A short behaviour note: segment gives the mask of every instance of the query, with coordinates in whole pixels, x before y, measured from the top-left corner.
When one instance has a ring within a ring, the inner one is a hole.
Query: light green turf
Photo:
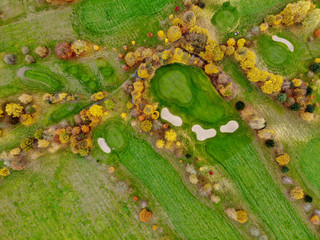
[[[22,80],[23,83],[29,87],[42,90],[51,91],[56,91],[60,89],[61,85],[60,81],[47,74],[47,73],[36,70],[28,70],[24,72],[24,77]]]
[[[110,239],[158,239],[159,235],[153,230],[149,224],[141,223],[136,217],[139,211],[139,207],[133,207],[131,198],[116,191],[116,183],[111,181],[105,170],[100,168],[99,165],[82,157],[76,156],[68,151],[64,151],[51,155],[46,155],[37,160],[34,160],[26,170],[15,172],[4,180],[0,185],[0,224],[1,238],[18,240],[33,239],[50,239],[54,240],[67,239],[91,240]]]
[[[320,170],[320,138],[315,138],[308,142],[304,148],[301,155],[299,163],[301,169],[303,173],[308,180],[313,185],[320,191],[320,180],[319,176]]]
[[[171,221],[179,233],[187,239],[193,240],[218,239],[240,239],[244,238],[239,234],[240,229],[235,228],[227,218],[222,208],[214,210],[200,202],[186,187],[182,181],[178,173],[168,161],[155,152],[155,151],[148,143],[133,136],[128,132],[133,130],[131,128],[123,131],[124,136],[127,140],[127,147],[118,153],[120,163],[139,180],[143,184],[148,188],[168,215]],[[99,126],[94,132],[94,139],[96,144],[96,138],[101,135],[104,126]],[[124,129],[124,126],[118,121],[116,122],[111,122],[111,126],[115,127],[119,129]]]
[[[214,89],[208,77],[204,73],[202,69],[180,64],[174,64],[161,67],[156,71],[155,75],[151,81],[151,91],[156,98],[157,101],[166,106],[170,106],[178,110],[187,114],[197,120],[213,123],[222,120],[226,112],[224,108],[225,106],[224,100],[218,94]],[[179,87],[181,88],[180,93],[179,93]],[[181,96],[182,100],[178,99]]]

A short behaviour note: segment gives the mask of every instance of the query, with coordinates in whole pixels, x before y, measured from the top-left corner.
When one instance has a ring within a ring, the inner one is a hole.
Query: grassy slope
[[[115,189],[114,184],[106,174],[105,170],[92,162],[67,152],[53,155],[46,155],[31,164],[27,170],[16,172],[6,179],[0,186],[1,193],[0,200],[0,229],[2,238],[9,239],[119,239],[120,235],[122,239],[156,239],[156,234],[149,225],[141,223],[133,217],[139,211],[128,204],[128,196],[117,193]]]

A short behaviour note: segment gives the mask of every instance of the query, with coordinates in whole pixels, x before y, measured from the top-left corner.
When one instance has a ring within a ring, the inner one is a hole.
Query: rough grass
[[[178,173],[168,161],[155,152],[153,148],[145,141],[137,139],[129,133],[127,128],[125,134],[128,146],[119,152],[119,160],[124,167],[131,173],[144,185],[148,188],[168,215],[171,221],[179,233],[188,239],[242,239],[239,229],[235,228],[227,218],[221,208],[214,210],[199,201],[186,187],[182,181]],[[94,140],[100,135],[104,128],[100,127],[94,132]],[[118,122],[114,125],[121,129],[123,128],[122,123]]]
[[[150,225],[141,222],[135,217],[139,210],[131,204],[133,200],[126,195],[120,194],[115,188],[115,184],[106,173],[105,169],[96,164],[81,157],[76,156],[69,152],[64,151],[53,155],[47,155],[42,157],[29,165],[28,169],[19,172],[15,172],[3,181],[0,185],[0,224],[1,238],[6,239],[118,239],[159,239],[156,232],[152,230]]]
[[[210,123],[214,123],[220,120],[225,116],[226,112],[224,108],[225,104],[223,100],[214,89],[208,77],[204,73],[202,69],[180,64],[173,64],[162,67],[156,71],[155,75],[151,81],[151,91],[156,98],[162,105],[171,107],[181,112],[184,112],[196,120],[198,120]],[[177,93],[179,90],[179,86],[182,90],[177,97]],[[171,86],[172,78],[176,78]],[[190,101],[190,91],[192,95],[192,99]],[[176,99],[179,97],[183,99]],[[173,73],[176,76],[172,76]],[[171,88],[171,90],[167,90]],[[169,79],[162,79],[167,78]]]

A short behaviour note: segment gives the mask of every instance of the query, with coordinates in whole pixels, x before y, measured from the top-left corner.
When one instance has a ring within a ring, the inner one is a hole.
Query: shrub
[[[310,65],[310,70],[315,73],[319,73],[320,71],[320,63],[312,63],[314,64]]]
[[[306,202],[311,203],[313,200],[313,198],[309,195],[305,195],[304,200]]]
[[[301,107],[300,104],[296,102],[295,104],[294,102],[294,104],[290,106],[290,110],[295,111],[299,111]]]
[[[303,198],[304,197],[304,193],[302,189],[300,187],[297,187],[293,188],[290,192],[290,196],[294,199],[298,200]]]
[[[281,172],[284,173],[288,173],[289,172],[289,168],[286,166],[284,166],[281,168]]]
[[[309,105],[306,106],[305,112],[313,113],[315,109],[315,107],[314,106],[309,104]]]
[[[279,164],[280,165],[282,166],[287,165],[290,161],[290,156],[286,153],[282,155],[281,155],[276,158],[276,160]]]
[[[312,94],[313,92],[313,88],[312,88],[308,86],[306,90],[306,96],[308,96]]]
[[[276,98],[278,102],[283,103],[287,100],[287,95],[284,93],[280,93],[279,96],[278,94]]]
[[[275,145],[275,144],[274,140],[270,139],[269,139],[265,141],[266,146],[271,148],[272,147],[276,146]]]
[[[32,138],[27,138],[23,139],[20,145],[20,146],[22,149],[22,150],[26,152],[31,150],[33,149],[33,145],[34,141]]]
[[[245,107],[245,103],[241,101],[238,101],[235,106],[238,111],[242,111]]]
[[[143,222],[149,222],[151,218],[152,214],[152,213],[145,208],[144,209],[140,211],[139,216],[140,221]]]

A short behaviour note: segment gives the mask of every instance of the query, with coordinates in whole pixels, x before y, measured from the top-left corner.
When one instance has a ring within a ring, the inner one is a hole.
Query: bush
[[[278,94],[276,98],[278,102],[283,103],[287,100],[287,95],[284,93],[280,93],[279,96]]]
[[[195,4],[198,6],[203,9],[206,5],[204,1],[202,0],[197,0],[199,1]]]
[[[235,106],[238,111],[242,111],[245,107],[245,103],[241,101],[238,101]]]
[[[314,106],[309,104],[309,105],[306,106],[305,112],[313,113],[315,109],[315,107]]]
[[[305,195],[304,200],[306,202],[311,203],[313,200],[313,198],[309,195]]]
[[[275,144],[274,140],[270,139],[269,139],[265,141],[266,146],[271,148],[272,147],[276,146],[275,145]]]
[[[284,173],[288,173],[289,172],[289,168],[286,166],[284,166],[281,168],[281,172]]]
[[[314,64],[310,65],[310,70],[315,73],[319,73],[320,71],[320,63],[312,63]]]
[[[290,110],[295,111],[299,111],[301,107],[300,104],[296,102],[295,104],[294,102],[294,104],[290,106]]]
[[[308,86],[306,90],[306,96],[308,96],[312,94],[313,92],[313,88],[312,88]]]

